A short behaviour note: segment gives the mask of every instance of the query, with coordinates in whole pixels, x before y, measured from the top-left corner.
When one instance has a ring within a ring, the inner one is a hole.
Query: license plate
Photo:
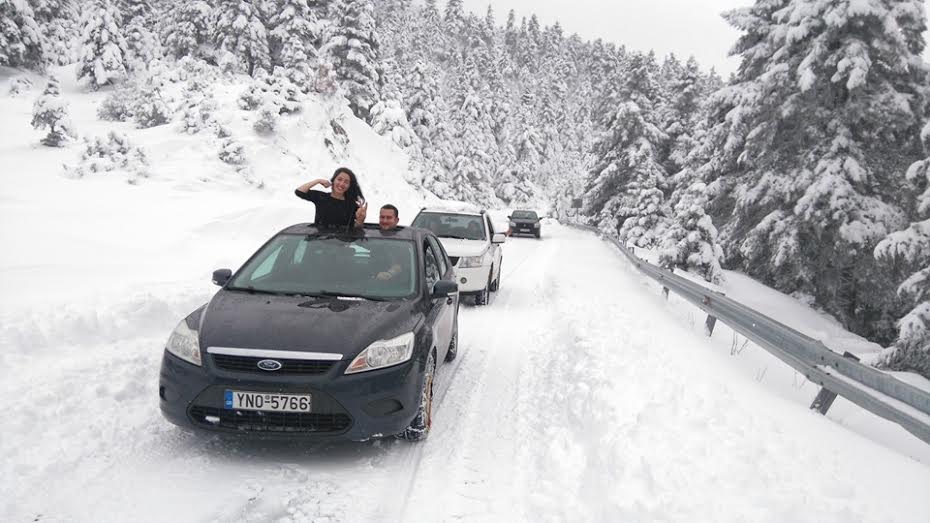
[[[311,412],[311,395],[307,394],[301,395],[290,394],[268,393],[226,390],[225,395],[224,408],[230,410],[247,410],[281,412]]]

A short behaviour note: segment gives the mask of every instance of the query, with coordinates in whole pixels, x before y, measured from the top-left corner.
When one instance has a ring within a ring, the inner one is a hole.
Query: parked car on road
[[[446,210],[438,208],[423,208],[410,225],[430,230],[437,236],[451,259],[455,272],[456,281],[462,294],[473,296],[476,305],[486,305],[489,301],[490,293],[497,291],[500,286],[502,259],[501,245],[506,241],[506,234],[495,232],[491,221],[485,211]]]
[[[336,437],[357,440],[393,435],[416,441],[427,436],[432,423],[433,385],[437,365],[456,357],[458,342],[457,320],[459,295],[452,264],[436,237],[426,229],[404,228],[382,233],[375,225],[352,231],[323,229],[306,223],[285,228],[269,240],[235,273],[225,268],[214,272],[214,283],[222,287],[211,300],[181,321],[168,340],[161,365],[159,391],[161,412],[168,420],[180,426],[235,434]]]
[[[540,218],[535,211],[529,210],[514,210],[508,218],[510,220],[509,225],[509,235],[524,234],[529,234],[541,239],[541,227]]]

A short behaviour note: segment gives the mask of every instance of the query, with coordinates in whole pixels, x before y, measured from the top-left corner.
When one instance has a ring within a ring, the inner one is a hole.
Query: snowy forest
[[[587,41],[530,17],[488,10],[484,16],[469,14],[458,0],[168,0],[0,0],[0,65],[43,73],[52,65],[74,64],[84,88],[109,92],[97,115],[104,120],[131,121],[140,128],[171,124],[186,133],[211,133],[220,145],[220,157],[252,181],[254,166],[243,165],[235,138],[210,116],[216,107],[214,85],[247,74],[251,85],[238,99],[239,108],[254,112],[254,132],[273,134],[279,119],[299,111],[302,99],[313,95],[349,107],[352,113],[407,152],[423,187],[440,197],[499,208],[542,199],[550,201],[559,218],[583,221],[615,234],[636,247],[656,250],[664,267],[684,269],[719,283],[723,268],[737,270],[832,315],[849,330],[886,346],[885,365],[930,376],[930,66],[923,61],[926,14],[923,0],[756,0],[723,16],[742,33],[730,51],[741,59],[738,70],[726,80],[691,58],[628,49],[618,42]],[[55,148],[76,138],[56,77],[49,75],[43,94],[35,101],[32,126],[49,132],[41,144]],[[120,135],[87,143],[82,169],[106,169],[108,164],[127,166],[144,176],[146,158]],[[337,157],[347,138],[338,114],[333,111],[326,143]],[[11,94],[27,79],[12,79]]]

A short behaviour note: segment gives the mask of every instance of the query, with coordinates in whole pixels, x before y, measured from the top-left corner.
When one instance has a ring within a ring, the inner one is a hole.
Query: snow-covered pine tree
[[[321,50],[332,64],[337,78],[348,99],[353,114],[364,120],[369,121],[371,108],[378,99],[378,85],[380,81],[380,74],[378,70],[379,54],[379,46],[375,31],[375,23],[372,15],[373,9],[370,0],[343,0],[338,5],[335,15],[333,33]]]
[[[416,40],[419,45],[414,46],[412,51],[416,54],[416,58],[437,67],[442,62],[446,60],[449,45],[447,41],[447,36],[442,28],[442,18],[436,4],[436,0],[425,0],[424,5],[421,10],[419,16],[413,19],[411,29],[416,32]]]
[[[372,127],[380,135],[390,136],[393,142],[401,148],[407,148],[414,144],[417,137],[410,127],[403,108],[397,98],[390,94],[386,94],[384,99],[380,101],[371,109]]]
[[[439,89],[434,71],[428,68],[423,60],[417,62],[408,73],[405,81],[407,94],[404,98],[406,105],[406,113],[407,119],[412,129],[420,141],[426,146],[432,143],[435,125],[437,120],[436,99],[439,95]]]
[[[59,65],[65,65],[73,62],[73,47],[78,35],[78,25],[79,17],[74,3],[70,0],[29,0],[35,14],[35,19],[44,34],[46,44],[45,53],[49,62]]]
[[[698,120],[702,115],[699,110],[702,97],[701,86],[703,79],[697,62],[692,55],[684,66],[666,63],[665,65],[669,70],[662,73],[675,75],[669,78],[668,87],[668,93],[669,101],[664,112],[664,131],[668,137],[668,151],[666,165],[667,172],[676,173],[685,167],[685,162],[689,153],[696,145],[693,135]]]
[[[35,13],[26,0],[0,0],[0,65],[15,67],[24,67],[39,71],[43,70],[46,64],[46,49],[47,43],[43,33],[35,18]]]
[[[207,82],[198,78],[194,78],[189,81],[187,86],[182,92],[179,125],[179,130],[189,134],[195,134],[212,127],[216,129],[215,114],[218,105]]]
[[[885,355],[884,363],[897,370],[915,370],[930,380],[930,219],[913,223],[906,229],[892,233],[878,244],[874,254],[887,270],[897,273],[902,269],[913,272],[897,287],[897,294],[909,308],[897,323],[898,331],[894,346]]]
[[[708,200],[706,184],[700,182],[695,182],[682,191],[674,207],[674,215],[661,241],[660,254],[660,265],[669,268],[680,268],[699,275],[709,282],[720,283],[722,279],[722,273],[720,262],[723,256],[723,252],[717,241],[718,232],[705,210]]]
[[[253,128],[258,134],[265,135],[273,134],[280,118],[280,114],[278,106],[272,103],[267,103],[260,107],[255,123],[253,124]]]
[[[315,2],[311,0],[281,0],[269,21],[269,37],[273,61],[284,68],[285,74],[305,92],[310,90],[311,71],[315,68],[317,59],[316,43],[320,38],[321,27],[316,15]]]
[[[31,124],[35,129],[49,129],[48,133],[41,141],[44,145],[52,147],[60,147],[70,140],[76,138],[76,133],[70,120],[67,103],[61,100],[59,82],[56,76],[51,76],[43,93],[34,103]]]
[[[478,68],[478,58],[473,54],[468,54],[459,71],[456,98],[456,109],[453,120],[455,127],[453,143],[455,162],[451,174],[452,189],[457,199],[476,201],[483,204],[491,204],[494,200],[490,175],[496,170],[493,161],[496,151],[496,146],[491,129],[491,122],[487,109],[488,92]]]
[[[519,36],[518,29],[516,26],[516,16],[515,12],[512,8],[508,13],[506,24],[504,30],[504,46],[509,56],[516,56],[518,49],[518,42]]]
[[[394,64],[390,61],[385,64],[384,84],[382,88],[382,99],[371,108],[372,127],[379,135],[390,136],[393,142],[401,148],[406,148],[414,145],[417,139],[416,135],[412,130],[401,102],[399,75]]]
[[[731,11],[725,18],[745,33],[734,48],[743,58],[734,82],[715,96],[713,113],[721,116],[711,134],[714,146],[707,167],[707,180],[717,183],[715,207],[727,223],[721,234],[730,262],[781,290],[811,297],[855,333],[888,338],[879,320],[889,301],[889,282],[876,275],[872,251],[879,240],[905,224],[898,189],[908,166],[920,157],[917,136],[926,111],[927,68],[920,57],[926,25],[921,0],[854,2],[847,0],[758,0],[753,7]]]
[[[121,14],[121,21],[124,27],[133,19],[138,17],[144,19],[150,15],[153,2],[150,0],[114,0],[115,5]]]
[[[616,107],[607,122],[607,128],[595,146],[596,162],[586,185],[584,211],[599,228],[619,234],[621,240],[643,247],[651,247],[661,238],[669,212],[661,188],[665,183],[666,173],[657,156],[657,148],[666,138],[655,122],[657,116],[651,99],[656,95],[650,58],[637,53],[632,59],[620,97],[626,100]]]
[[[74,177],[79,178],[96,173],[121,172],[127,176],[127,183],[134,184],[138,183],[139,178],[149,177],[149,162],[143,149],[133,145],[125,134],[110,131],[105,138],[98,136],[91,139],[85,139],[85,148],[79,165],[73,169],[67,168],[69,174]]]
[[[196,52],[201,45],[208,43],[211,39],[210,23],[211,17],[211,6],[204,0],[181,0],[166,11],[168,19],[163,28],[163,42],[167,52],[177,58],[197,54]]]
[[[541,57],[540,49],[542,41],[541,30],[537,15],[533,14],[526,23],[525,30],[521,31],[520,40],[521,45],[519,55],[521,64],[531,72],[535,72],[538,70]]]
[[[892,368],[900,370],[915,370],[930,380],[930,156],[914,163],[907,171],[907,177],[914,194],[913,216],[919,221],[912,222],[907,229],[892,233],[877,245],[874,254],[882,265],[882,269],[898,276],[897,282],[903,280],[897,288],[898,295],[905,304],[906,313],[897,321],[898,333],[894,345],[885,357],[885,362]],[[930,154],[930,121],[923,128],[921,135],[925,151]]]
[[[117,7],[109,0],[95,0],[86,9],[82,22],[82,45],[79,58],[80,66],[77,73],[78,80],[84,81],[94,90],[123,80],[127,74],[126,60],[129,53],[129,47],[124,37],[120,23],[121,17]]]
[[[239,70],[252,76],[258,68],[271,72],[272,66],[267,30],[260,0],[218,0],[213,10],[215,23],[213,38],[216,48],[229,52],[236,58]]]
[[[123,15],[123,31],[128,47],[128,53],[126,59],[127,68],[133,71],[144,71],[149,63],[154,59],[162,55],[162,51],[158,40],[150,28],[151,5],[149,0],[121,0],[121,11]]]
[[[462,62],[465,53],[468,46],[469,38],[466,32],[466,18],[463,4],[463,0],[447,0],[443,15],[442,30],[447,36],[446,43],[449,47],[446,52],[447,56],[451,57],[453,61],[452,67],[454,67]]]

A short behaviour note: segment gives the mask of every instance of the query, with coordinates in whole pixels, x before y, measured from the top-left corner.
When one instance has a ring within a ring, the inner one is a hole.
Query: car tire
[[[434,351],[430,350],[426,364],[426,371],[424,371],[420,402],[416,415],[407,428],[401,433],[397,435],[398,438],[410,441],[421,441],[427,438],[431,429],[433,400],[433,380],[435,373],[435,360]]]
[[[541,237],[541,231],[537,231],[535,234],[535,237],[538,239],[542,238]]]
[[[458,335],[457,318],[454,324],[453,332],[445,358],[445,362],[450,362],[454,360],[457,356],[458,342]]]
[[[475,295],[474,302],[476,306],[483,306],[488,304],[490,297],[491,278],[493,275],[493,266],[489,273],[489,277],[485,287],[482,291]]]
[[[498,274],[496,279],[492,283],[489,288],[491,292],[496,292],[499,290],[501,273],[502,273],[502,258],[499,263],[498,270]]]

